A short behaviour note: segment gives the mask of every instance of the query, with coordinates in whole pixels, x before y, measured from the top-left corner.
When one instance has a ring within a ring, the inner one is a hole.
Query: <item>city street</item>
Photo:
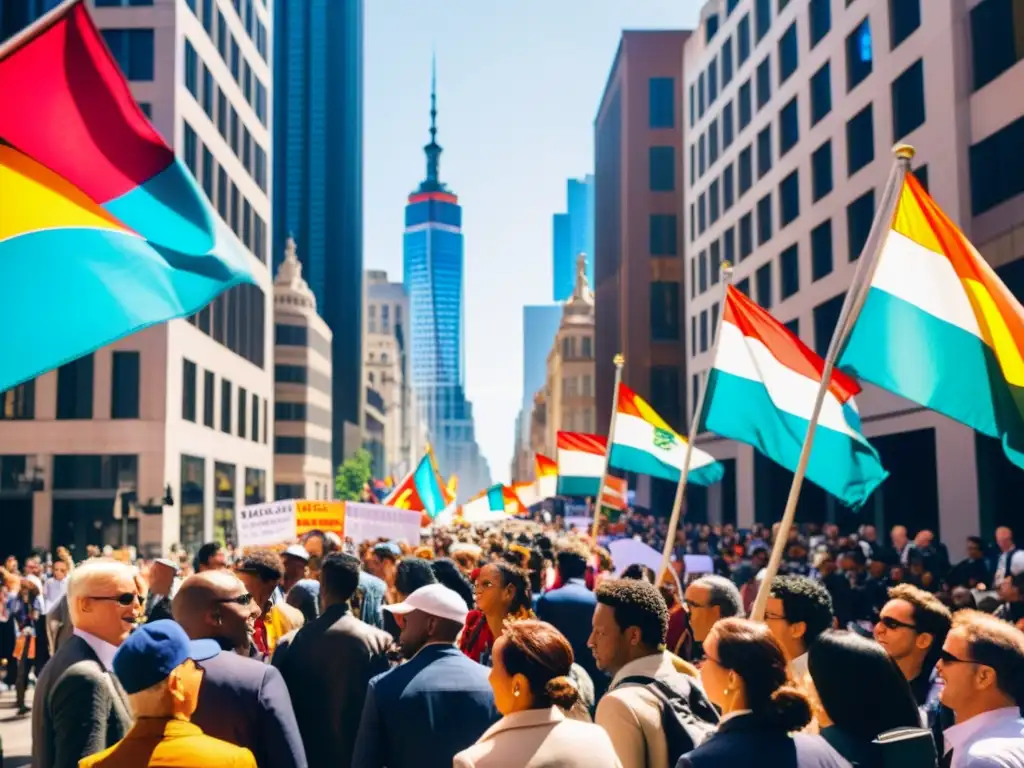
[[[31,760],[31,719],[30,715],[20,718],[15,715],[14,702],[14,691],[0,693],[0,741],[2,745],[4,758],[2,768],[21,768],[30,764]]]

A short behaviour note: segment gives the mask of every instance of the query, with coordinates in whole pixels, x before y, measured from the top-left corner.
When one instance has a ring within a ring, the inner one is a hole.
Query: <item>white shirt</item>
[[[1008,768],[1024,768],[1024,720],[1018,707],[1014,706],[985,712],[944,730],[945,752],[954,751],[950,768],[981,768],[985,766]]]
[[[997,567],[995,572],[992,586],[996,589],[1006,577],[1016,575],[1024,571],[1024,550],[1015,550],[1011,559],[1009,551],[1001,553],[997,561]]]
[[[66,592],[67,582],[67,577],[60,580],[51,577],[45,584],[43,590],[44,606],[44,610],[47,614],[54,608]]]
[[[808,673],[808,653],[805,653],[793,659],[790,663],[790,669],[793,677],[796,682],[801,682]]]
[[[90,647],[96,655],[106,671],[112,671],[113,658],[119,648],[83,630],[75,628],[73,634],[83,639]]]

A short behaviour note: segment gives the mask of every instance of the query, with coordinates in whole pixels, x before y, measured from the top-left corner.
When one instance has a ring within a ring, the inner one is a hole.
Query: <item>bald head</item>
[[[213,570],[196,574],[183,581],[172,603],[173,617],[185,630],[191,639],[210,638],[220,640],[223,644],[247,654],[250,645],[254,621],[260,614],[259,609],[248,594],[243,583],[232,572],[224,570]]]

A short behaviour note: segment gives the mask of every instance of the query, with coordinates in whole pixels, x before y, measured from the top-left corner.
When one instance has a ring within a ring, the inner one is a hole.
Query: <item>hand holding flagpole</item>
[[[604,466],[596,499],[594,513],[594,520],[591,533],[592,540],[596,543],[597,539],[606,482],[608,474],[610,454],[614,437],[614,432],[618,407],[619,391],[621,382],[624,357],[620,352],[613,359],[615,367],[615,375],[613,391],[613,401],[606,450],[604,460]]]

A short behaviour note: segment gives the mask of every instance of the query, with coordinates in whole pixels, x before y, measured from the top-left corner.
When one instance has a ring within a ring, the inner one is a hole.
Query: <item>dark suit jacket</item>
[[[204,672],[197,709],[190,720],[207,735],[249,749],[255,757],[258,765],[276,768],[307,768],[305,752],[288,691],[278,670],[257,660],[240,656],[230,651],[223,651],[215,657],[201,662]]]
[[[354,752],[353,765],[364,768],[451,768],[455,754],[475,743],[491,725],[500,719],[488,679],[489,670],[468,658],[454,646],[437,644],[425,647],[405,664],[376,677],[370,682]]]
[[[127,698],[115,677],[106,671],[88,643],[80,637],[72,635],[59,649],[43,669],[35,688],[32,712],[32,732],[33,768],[77,768],[80,759],[101,751],[122,739],[133,723]]]
[[[595,657],[587,645],[592,628],[592,621],[597,603],[596,597],[592,591],[587,588],[583,579],[570,579],[566,584],[557,589],[544,593],[537,602],[536,613],[538,618],[555,626],[569,641],[573,649],[575,660],[588,674],[594,683],[595,701],[599,701],[609,686],[610,680],[606,674],[597,668]]]
[[[392,642],[390,634],[370,626],[351,615],[346,605],[330,606],[317,620],[301,628],[291,642],[286,654],[276,659],[292,697],[310,768],[347,768],[351,767],[355,742],[370,679],[388,670],[387,650]]]
[[[740,766],[755,765],[759,768],[850,768],[850,764],[842,757],[820,736],[803,734],[790,735],[765,725],[757,716],[748,714],[727,719],[720,724],[718,731],[700,746],[683,756],[675,768],[718,768],[722,766]]]

